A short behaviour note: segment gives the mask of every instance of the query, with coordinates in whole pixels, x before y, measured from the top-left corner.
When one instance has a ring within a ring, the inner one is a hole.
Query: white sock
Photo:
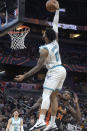
[[[45,115],[40,115],[39,120],[44,120],[45,119]]]
[[[56,116],[51,116],[51,121],[50,121],[52,124],[55,123]]]

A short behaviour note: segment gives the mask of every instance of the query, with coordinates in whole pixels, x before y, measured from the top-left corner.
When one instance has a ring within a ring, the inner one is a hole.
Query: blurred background
[[[43,84],[45,76],[47,70],[44,68],[39,72],[35,75],[25,80],[21,83],[18,83],[13,80],[16,75],[25,73],[26,72],[36,65],[39,55],[39,46],[43,45],[44,43],[42,39],[42,31],[44,31],[47,26],[51,26],[52,24],[53,18],[55,13],[51,13],[47,11],[45,5],[47,0],[25,0],[25,13],[23,26],[24,24],[30,28],[30,32],[28,33],[24,39],[24,43],[25,47],[24,49],[17,48],[15,49],[11,48],[12,42],[12,40],[9,34],[4,35],[6,36],[0,37],[0,66],[1,72],[0,77],[0,91],[1,89],[0,96],[0,129],[6,130],[5,129],[5,128],[8,118],[12,115],[8,112],[17,106],[19,107],[22,113],[22,118],[23,116],[24,120],[25,131],[30,127],[29,122],[33,123],[35,122],[37,113],[33,111],[32,115],[28,114],[27,118],[27,113],[25,109],[27,104],[30,108],[42,94]],[[67,89],[77,94],[79,98],[79,102],[82,115],[82,120],[81,125],[84,131],[86,131],[87,129],[87,12],[87,0],[59,0],[60,8],[60,18],[58,26],[59,28],[59,35],[58,33],[59,38],[60,52],[63,65],[67,70],[67,77],[63,87],[63,90]],[[7,8],[7,10],[11,15],[11,13],[15,15],[15,12],[18,7],[17,6],[17,0],[8,0],[1,0],[0,3],[0,11],[2,14]],[[25,106],[22,110],[21,105],[17,105],[14,101],[22,101],[22,104],[25,104]],[[3,13],[3,18],[1,18],[3,24],[5,21],[5,17]],[[20,34],[21,34],[19,29],[19,36],[17,35],[15,36],[21,38]],[[2,71],[5,71],[4,74]],[[9,101],[9,97],[11,97],[10,99]]]

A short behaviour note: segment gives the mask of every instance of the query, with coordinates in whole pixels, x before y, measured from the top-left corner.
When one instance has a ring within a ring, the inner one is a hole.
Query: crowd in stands
[[[66,87],[66,85],[69,90],[70,88],[74,90],[74,92],[78,93],[79,94],[85,94],[83,95],[87,94],[87,77],[86,73],[81,73],[71,72],[73,73],[69,72],[68,71],[67,76],[65,83],[65,87]]]
[[[38,111],[37,110],[33,111],[30,114],[28,111],[30,106],[31,107],[35,102],[36,104],[37,99],[39,98],[41,94],[35,96],[35,94],[24,95],[22,94],[17,94],[13,96],[9,96],[9,95],[7,96],[0,92],[0,131],[5,131],[6,126],[9,118],[12,117],[12,111],[15,107],[16,108],[20,109],[20,117],[22,117],[24,121],[24,127],[25,131],[29,131],[27,130],[32,126],[33,126],[36,121],[38,115]],[[81,101],[79,101],[81,113],[82,115],[81,126],[82,128],[86,128],[87,129],[87,109],[86,111],[87,107],[87,102],[86,100],[86,104]],[[75,120],[71,117],[69,117],[68,115],[67,120],[69,123],[72,122],[72,124],[75,124]],[[82,99],[83,101],[85,100],[83,99]],[[86,131],[86,130],[82,130],[85,131]]]
[[[77,51],[73,50],[72,51],[70,50],[66,51],[68,50],[60,50],[62,59],[62,61],[64,64],[77,65],[82,65],[86,66],[87,65],[87,61],[86,56],[87,58],[87,53],[86,52],[82,53],[81,51]]]
[[[5,80],[4,78],[1,78],[2,81],[0,83],[0,89],[4,90],[5,89],[11,89],[22,90],[20,91],[24,90],[26,91],[30,90],[34,89],[32,90],[38,90],[36,91],[40,90],[38,91],[42,90],[44,80],[45,76],[45,74],[44,69],[42,73],[41,71],[41,74],[39,73],[36,75],[32,77],[30,78],[32,79],[27,79],[21,83],[14,82],[13,80],[9,78],[9,82],[6,76]],[[68,89],[72,89],[79,94],[84,94],[84,96],[87,92],[87,87],[86,89],[87,85],[87,75],[85,73],[67,72],[67,75],[64,85],[65,90],[67,86]],[[11,72],[8,76],[8,77],[10,76],[11,78]],[[24,74],[22,73],[17,73],[20,74]],[[11,68],[10,69],[11,71]],[[4,80],[6,81],[3,81]]]
[[[23,83],[9,82],[1,82],[0,85],[0,90],[4,91],[7,90],[12,90],[25,91],[34,90],[39,91],[37,90],[42,90],[42,88],[41,84],[37,83],[39,84],[34,84],[30,83],[32,84],[28,83]]]
[[[40,38],[35,38],[35,36],[32,36],[32,33],[30,33],[26,36],[25,40],[25,44],[26,48],[21,50],[13,50],[9,47],[11,47],[11,44],[4,44],[0,44],[0,54],[4,55],[2,56],[6,56],[10,55],[17,58],[22,57],[26,57],[31,59],[32,60],[37,60],[37,59],[39,56],[39,46],[44,45],[44,43],[42,39]],[[87,48],[85,46],[81,47],[75,45],[71,46],[73,45],[65,45],[60,43],[60,52],[62,59],[63,64],[67,64],[82,65],[87,65],[87,58],[86,60],[87,54],[86,52]],[[8,36],[8,34],[6,37],[7,40]],[[11,41],[9,42],[11,43]],[[10,40],[10,37],[9,38]]]
[[[8,96],[6,96],[1,94],[0,99],[0,122],[1,120],[0,128],[2,128],[2,130],[0,131],[5,131],[5,130],[7,123],[8,120],[12,115],[11,111],[16,107],[18,107],[21,111],[21,116],[24,120],[24,125],[25,131],[31,127],[36,121],[36,119],[38,115],[38,111],[36,109],[34,112],[28,113],[26,105],[29,107],[31,107],[37,100],[40,97],[41,93],[37,96],[37,95],[31,93],[31,94],[26,94],[26,91],[24,95],[23,94],[19,94],[22,92],[18,92],[14,93],[10,92],[9,91]],[[86,128],[87,131],[87,89],[87,85],[86,81],[87,81],[85,74],[72,73],[68,73],[67,76],[67,78],[64,85],[63,90],[67,88],[68,90],[76,92],[79,98],[80,109],[81,111],[82,116],[81,127]],[[25,90],[26,88],[28,93],[33,90],[36,91],[37,89],[37,93],[42,88],[36,88],[36,84],[34,89],[33,87],[32,89],[32,85],[34,88],[34,85],[28,83],[24,83],[8,82],[1,82],[0,87],[1,91],[7,93],[6,90],[11,89],[18,89],[16,90],[23,88],[25,85]],[[65,118],[65,121],[72,122],[70,123],[75,124],[75,120],[71,116],[67,116],[67,121]],[[31,85],[30,86],[30,87],[27,86]],[[86,129],[82,130],[85,131],[85,130]],[[10,114],[9,112],[10,109]],[[40,85],[38,86],[40,87]],[[5,121],[5,125],[4,123]]]
[[[8,81],[10,82],[3,82],[3,80],[0,84],[0,88],[5,94],[7,93],[7,95],[0,95],[0,127],[2,130],[0,131],[5,131],[5,130],[7,123],[8,119],[12,116],[12,112],[11,111],[16,107],[18,107],[19,108],[21,112],[21,116],[24,120],[24,125],[25,131],[29,131],[28,130],[36,121],[36,119],[38,115],[38,111],[36,109],[34,112],[28,113],[27,108],[30,107],[36,102],[39,97],[40,97],[41,93],[37,96],[37,94],[35,97],[36,92],[35,93],[35,95],[32,91],[39,91],[43,88],[36,88],[37,87],[36,85],[38,84],[24,83],[19,83]],[[81,110],[82,118],[81,125],[82,127],[87,129],[87,87],[87,82],[86,84],[87,79],[86,74],[79,73],[74,73],[68,72],[66,81],[65,82],[63,89],[66,89],[66,86],[70,91],[74,90],[72,91],[76,92],[79,98],[80,110]],[[10,89],[16,89],[18,90],[23,89],[28,90],[24,93],[26,94],[19,94],[23,92],[7,92],[7,90]],[[74,119],[70,116],[66,118],[69,123],[71,120],[72,124],[76,124],[75,123]],[[28,94],[31,91],[32,93],[30,94]],[[39,84],[39,87],[43,87],[41,86]],[[38,79],[37,76],[36,78]],[[83,131],[85,131],[84,129]],[[27,95],[26,93],[27,92]],[[27,107],[26,106],[27,104]]]
[[[14,97],[8,96],[8,97],[1,94],[0,95],[0,131],[5,131],[7,123],[9,118],[12,117],[12,110],[17,107],[20,111],[20,114],[21,116],[24,120],[24,125],[25,131],[29,131],[25,129],[31,124],[29,124],[31,119],[31,116],[34,116],[35,119],[35,113],[31,114],[28,114],[27,109],[26,111],[26,106],[25,106],[26,104],[28,108],[29,105],[29,107],[33,105],[33,103],[35,103],[38,98],[37,96],[31,96],[33,95],[27,96],[23,96],[23,94],[17,95],[13,98]]]
[[[34,125],[35,122],[38,115],[38,111],[36,110],[35,112],[29,113],[28,112],[26,105],[29,107],[30,107],[36,102],[40,95],[38,96],[33,95],[33,94],[25,96],[22,94],[23,95],[18,94],[14,96],[8,96],[3,95],[3,93],[0,93],[0,131],[5,131],[8,119],[12,116],[12,112],[11,111],[16,107],[18,107],[20,110],[20,114],[24,121],[24,127],[25,131],[28,131],[29,128]],[[66,80],[64,88],[72,89],[77,93],[79,97],[79,101],[82,117],[81,126],[87,130],[87,97],[86,95],[87,91],[86,86],[87,88],[87,82],[86,78],[85,80],[83,79],[83,81],[79,79],[74,74],[72,77],[71,73],[69,79]],[[11,50],[9,44],[9,48],[7,44],[5,44],[0,46],[0,55],[7,56],[11,55],[12,56],[17,58],[22,57],[26,57],[26,56],[32,59],[32,60],[36,60],[37,59],[39,55],[38,51],[38,47],[44,43],[40,40],[27,40],[28,38],[27,36],[25,44],[26,48],[27,49],[21,50]],[[72,52],[69,47],[66,49],[60,48],[60,52],[62,57],[62,60],[64,64],[74,64],[83,65],[87,65],[87,61],[86,56],[87,58],[87,53],[84,51],[87,49],[82,50],[72,49]],[[29,87],[29,84],[23,83],[5,82],[1,82],[0,85],[0,89],[4,92],[4,87],[5,89],[10,88],[8,89],[14,88],[18,89],[20,88]],[[37,91],[39,86],[38,86],[34,88],[34,85],[30,85],[30,88],[28,88],[29,90],[33,89],[37,89]],[[75,123],[72,117],[69,117],[69,123],[71,120],[74,124]],[[29,80],[28,83],[30,83],[31,84]],[[85,78],[84,76],[82,77]]]

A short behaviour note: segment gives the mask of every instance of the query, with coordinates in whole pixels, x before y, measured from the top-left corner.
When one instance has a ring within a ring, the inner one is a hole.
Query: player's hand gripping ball
[[[47,11],[51,12],[55,12],[58,8],[59,10],[59,4],[57,0],[48,0],[46,3],[46,7]]]

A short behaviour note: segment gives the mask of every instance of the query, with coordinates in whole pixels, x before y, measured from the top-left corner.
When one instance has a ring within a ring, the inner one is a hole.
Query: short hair
[[[20,112],[18,108],[16,108],[12,110],[12,115],[16,110],[19,114]]]
[[[46,35],[48,39],[48,40],[52,42],[53,41],[56,39],[56,32],[51,28],[46,28]]]
[[[73,96],[73,92],[68,91],[70,90],[65,90],[64,93],[68,93],[72,98]]]

